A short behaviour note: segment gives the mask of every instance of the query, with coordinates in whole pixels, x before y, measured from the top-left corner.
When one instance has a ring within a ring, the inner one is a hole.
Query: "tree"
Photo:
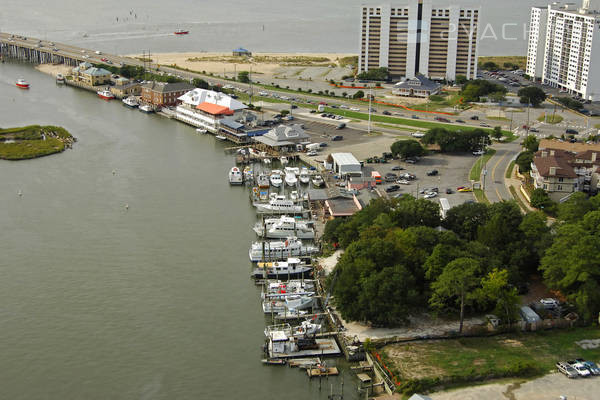
[[[493,92],[489,94],[489,98],[493,101],[491,102],[499,103],[505,101],[506,99],[505,93],[501,92]]]
[[[533,153],[528,151],[527,151],[520,153],[517,157],[516,161],[515,161],[518,166],[521,173],[525,173],[530,171],[531,169],[531,164],[533,160]]]
[[[192,83],[196,88],[207,89],[208,89],[210,85],[205,80],[198,78],[194,78],[192,81]]]
[[[500,126],[497,126],[493,128],[492,138],[493,137],[498,140],[503,136],[502,129]]]
[[[237,80],[242,83],[249,83],[250,81],[249,71],[241,71],[239,72],[238,73]]]
[[[385,81],[387,80],[389,75],[388,68],[386,67],[379,67],[381,68],[371,69],[369,71],[365,71],[358,74],[358,79],[365,80]]]
[[[465,84],[468,80],[466,76],[464,75],[456,75],[456,76],[455,80],[456,84],[461,85]]]
[[[289,110],[281,110],[280,113],[282,116],[285,116],[289,114]]]
[[[494,312],[506,322],[510,325],[511,322],[516,320],[518,316],[518,307],[520,300],[516,288],[510,285],[508,279],[508,271],[505,269],[499,270],[494,268],[490,273],[481,280],[481,287],[477,293],[481,301],[492,301],[495,305]]]
[[[490,71],[497,71],[499,68],[499,66],[495,63],[491,61],[490,61],[483,63],[481,67],[483,68],[482,69]]]
[[[446,217],[442,223],[443,227],[452,231],[465,240],[475,240],[477,236],[478,227],[484,225],[489,218],[488,207],[485,203],[464,203],[457,206],[453,207],[446,213]]]
[[[473,298],[473,290],[478,286],[479,282],[477,275],[479,268],[479,262],[474,259],[466,257],[462,257],[452,261],[445,267],[443,272],[431,286],[433,292],[430,301],[430,305],[438,309],[442,309],[447,308],[449,303],[453,301],[458,304],[460,311],[460,318],[459,333],[462,333],[464,317],[464,310],[466,305],[470,304]]]
[[[535,135],[528,135],[521,144],[528,152],[534,153],[538,151],[539,145],[539,141],[536,137]]]
[[[419,142],[415,140],[401,140],[393,143],[391,147],[391,151],[394,156],[400,155],[403,158],[409,158],[417,156],[421,156],[425,154],[425,150]]]
[[[522,88],[518,91],[518,95],[520,98],[520,102],[523,104],[532,104],[533,107],[538,107],[542,102],[546,100],[546,93],[541,89],[537,87],[533,86],[530,86]]]
[[[581,220],[587,213],[598,209],[598,206],[593,201],[589,200],[585,194],[581,192],[575,192],[569,199],[558,206],[558,218],[565,222],[576,222]]]
[[[549,197],[547,192],[541,188],[537,188],[533,190],[530,199],[530,203],[532,207],[540,209],[544,209],[552,206],[553,202]]]
[[[361,90],[357,91],[352,97],[354,99],[360,99],[364,97],[365,95],[363,91]]]

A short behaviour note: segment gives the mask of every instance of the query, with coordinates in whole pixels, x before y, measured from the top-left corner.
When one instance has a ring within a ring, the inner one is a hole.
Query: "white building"
[[[548,5],[546,11],[542,12],[539,7],[532,8],[527,69],[528,75],[541,79],[543,83],[565,90],[569,93],[577,95],[587,100],[596,100],[600,98],[600,75],[592,72],[600,67],[600,39],[594,40],[594,36],[598,35],[600,20],[599,4],[600,0],[583,0],[582,8],[578,8],[572,3]]]
[[[431,0],[408,0],[405,5],[365,6],[361,7],[361,16],[359,72],[387,66],[391,78],[415,78],[419,73],[429,78],[454,80],[458,74],[474,80],[477,74],[477,51],[479,16],[479,8],[461,8],[455,5],[448,7],[434,7]]]
[[[352,153],[332,153],[331,155],[333,159],[333,170],[337,173],[342,176],[351,175],[362,175],[362,167],[360,163],[354,156]]]
[[[213,133],[218,133],[222,122],[226,120],[232,122],[243,117],[243,112],[247,106],[225,94],[209,90],[197,88],[186,93],[178,98],[182,103],[176,107],[176,118],[181,121]]]

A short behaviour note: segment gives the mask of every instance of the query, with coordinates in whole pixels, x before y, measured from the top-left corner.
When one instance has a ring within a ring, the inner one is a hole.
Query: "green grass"
[[[479,181],[482,169],[493,155],[496,153],[496,149],[488,149],[486,153],[481,157],[479,157],[473,166],[471,170],[469,175],[469,179],[475,181]]]
[[[477,202],[488,204],[490,204],[490,202],[485,193],[482,189],[473,189],[473,192]]]
[[[0,129],[0,159],[13,160],[18,160],[36,158],[64,151],[66,144],[71,142],[73,138],[64,128],[53,126],[45,126],[34,125],[22,127],[5,129]],[[7,140],[15,141],[11,143],[6,143]],[[45,136],[45,140],[41,139]]]
[[[514,199],[516,200],[523,212],[527,213],[529,210],[529,209],[526,204],[522,201],[521,197],[518,195],[517,190],[514,186],[510,185],[509,189]]]
[[[600,332],[597,327],[581,328],[523,333],[506,334],[490,337],[479,337],[434,341],[406,343],[387,345],[382,349],[392,370],[402,381],[413,380],[423,380],[424,382],[442,384],[457,382],[468,384],[477,381],[510,376],[533,377],[555,371],[555,363],[560,360],[567,360],[580,357],[596,361],[600,358],[600,348],[592,349],[583,349],[574,342],[582,340],[600,338]]]
[[[495,63],[502,68],[504,63],[508,62],[512,64],[518,65],[520,69],[524,70],[526,66],[526,56],[488,56],[484,57],[480,56],[478,59],[479,64],[483,64],[490,61]]]
[[[547,121],[545,113],[543,113],[536,119],[540,122],[546,122],[552,124],[557,124],[563,121],[563,117],[559,115],[554,114],[548,116]]]
[[[510,179],[512,176],[512,172],[513,170],[515,165],[515,161],[511,161],[511,162],[508,167],[505,173],[505,177],[508,179]]]

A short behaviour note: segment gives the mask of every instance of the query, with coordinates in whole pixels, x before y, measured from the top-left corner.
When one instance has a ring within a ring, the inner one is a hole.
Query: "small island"
[[[30,125],[32,126],[19,127],[4,129],[0,129],[0,159],[11,160],[20,160],[41,157],[61,152],[67,148],[71,148],[73,143],[76,139],[64,128],[55,126],[50,126]]]

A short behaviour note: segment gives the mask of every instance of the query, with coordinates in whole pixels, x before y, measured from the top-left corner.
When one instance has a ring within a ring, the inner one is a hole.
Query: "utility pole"
[[[372,133],[371,132],[371,110],[372,92],[372,85],[370,85],[369,88],[369,104],[368,123],[368,134]]]

